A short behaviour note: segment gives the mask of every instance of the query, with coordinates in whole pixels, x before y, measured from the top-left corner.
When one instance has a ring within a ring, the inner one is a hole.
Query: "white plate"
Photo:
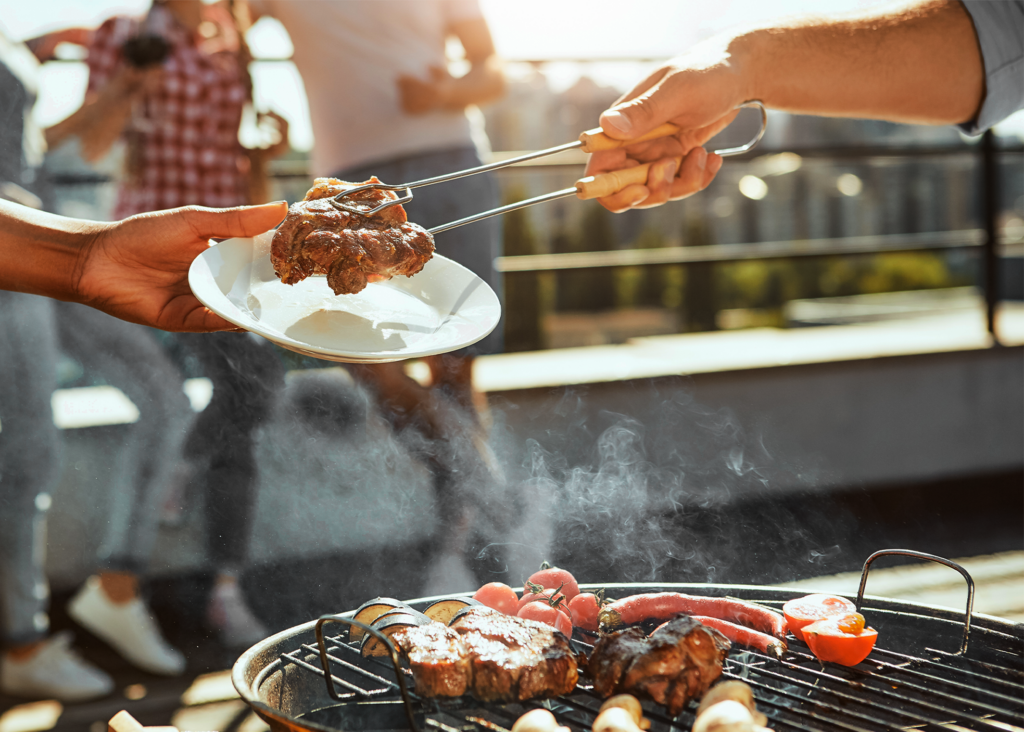
[[[323,276],[311,277],[295,285],[285,285],[275,276],[269,255],[273,230],[253,238],[230,239],[214,245],[194,260],[189,270],[189,284],[196,297],[207,307],[230,322],[295,352],[321,359],[346,362],[382,363],[443,353],[468,346],[487,336],[496,326],[500,317],[500,303],[491,288],[470,270],[436,253],[419,274],[368,285],[360,294],[335,296]]]

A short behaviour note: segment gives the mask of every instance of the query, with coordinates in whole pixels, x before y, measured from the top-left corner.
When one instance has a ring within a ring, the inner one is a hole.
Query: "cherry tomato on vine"
[[[472,597],[486,606],[506,614],[515,615],[518,609],[519,598],[511,587],[501,582],[494,582],[483,585]]]
[[[541,569],[530,576],[524,585],[524,591],[529,591],[532,585],[539,585],[544,588],[551,589],[560,589],[568,601],[579,594],[578,584],[573,575],[566,570],[542,565]]]
[[[558,607],[553,606],[547,602],[534,601],[528,603],[519,610],[518,617],[545,623],[560,631],[568,637],[572,637],[572,623],[568,614],[560,609],[560,602]]]
[[[571,599],[567,605],[572,618],[573,626],[592,632],[597,632],[599,627],[599,613],[601,605],[599,597],[592,593],[580,593]]]

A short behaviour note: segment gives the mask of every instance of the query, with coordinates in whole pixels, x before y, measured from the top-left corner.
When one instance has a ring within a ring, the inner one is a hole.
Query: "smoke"
[[[779,461],[766,446],[762,432],[750,433],[730,409],[713,409],[701,404],[678,382],[665,395],[656,387],[628,387],[625,393],[594,399],[584,390],[567,390],[533,417],[524,433],[518,468],[521,480],[549,497],[553,560],[575,572],[581,581],[662,581],[737,582],[806,575],[800,566],[812,563],[823,569],[841,553],[834,534],[825,546],[805,528],[818,520],[789,500],[782,500],[775,485],[806,469]],[[620,411],[593,409],[596,402],[627,407]],[[844,520],[834,511],[829,518],[836,529],[842,529]]]
[[[533,402],[521,398],[518,404],[494,400],[486,444],[464,412],[450,410],[443,439],[427,439],[416,425],[397,429],[383,420],[370,397],[341,370],[328,369],[291,375],[274,417],[262,431],[259,445],[261,485],[253,560],[294,566],[308,556],[341,556],[343,561],[315,567],[315,582],[329,578],[333,611],[378,595],[406,597],[470,590],[495,579],[516,587],[546,559],[571,570],[581,582],[760,582],[826,573],[842,554],[844,520],[834,511],[827,515],[833,529],[824,540],[807,529],[821,519],[780,498],[777,484],[804,470],[777,456],[761,430],[751,432],[730,409],[712,409],[695,401],[683,382],[673,382],[668,389],[647,384],[595,395],[583,389],[565,389]],[[280,574],[294,580],[294,568]]]

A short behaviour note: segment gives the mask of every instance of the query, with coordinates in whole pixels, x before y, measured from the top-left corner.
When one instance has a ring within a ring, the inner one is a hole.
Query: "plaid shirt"
[[[138,213],[196,204],[215,208],[245,204],[247,162],[237,137],[243,108],[248,98],[237,57],[231,53],[205,54],[198,48],[192,35],[177,23],[167,35],[173,49],[163,65],[165,74],[161,85],[147,95],[127,125],[126,133],[138,136],[138,174],[122,181],[113,215],[118,219]],[[95,33],[88,53],[89,91],[97,91],[111,79],[122,63],[121,46],[138,31],[139,22],[128,17],[116,17],[105,22]]]

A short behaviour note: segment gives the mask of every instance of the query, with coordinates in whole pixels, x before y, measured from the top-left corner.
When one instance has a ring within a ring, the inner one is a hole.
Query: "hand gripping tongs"
[[[579,148],[588,153],[610,150],[675,134],[680,128],[670,123],[665,123],[644,135],[630,140],[617,140],[606,136],[599,127],[582,133],[577,141],[489,164],[405,184],[368,183],[349,188],[331,199],[331,203],[340,210],[362,216],[369,216],[389,207],[413,200],[412,189],[432,185],[503,168],[527,161]],[[493,209],[429,229],[429,233],[435,234],[457,227],[540,203],[575,195],[584,200],[610,195],[632,184],[645,184],[651,162],[580,179],[574,186]],[[402,192],[397,199],[385,202],[369,210],[349,205],[342,200],[360,191],[376,189]],[[759,108],[761,115],[759,130],[751,140],[742,146],[713,151],[722,157],[746,153],[759,142],[765,132],[767,119],[766,110],[760,101],[753,100],[739,106]]]

